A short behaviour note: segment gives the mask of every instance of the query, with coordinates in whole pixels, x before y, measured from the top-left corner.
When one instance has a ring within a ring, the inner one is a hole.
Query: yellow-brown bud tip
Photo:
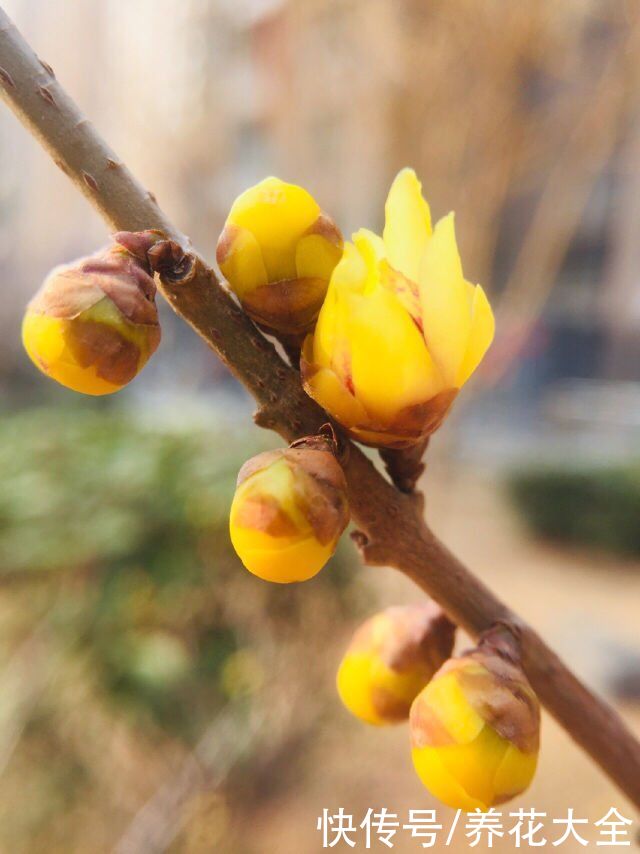
[[[450,806],[470,811],[477,809],[484,810],[513,798],[528,788],[535,771],[539,747],[540,713],[538,700],[519,664],[488,646],[482,645],[457,659],[451,659],[442,667],[413,703],[410,719],[413,760],[417,773],[426,787],[437,797]]]
[[[301,336],[312,329],[324,299],[331,274],[342,254],[343,242],[342,235],[333,220],[321,211],[314,199],[304,189],[273,178],[268,178],[245,192],[234,202],[217,246],[216,258],[223,274],[245,310],[253,320],[269,330],[291,336]]]
[[[356,631],[340,665],[337,676],[337,688],[342,701],[350,712],[365,722],[380,725],[405,720],[409,715],[411,703],[433,675],[452,653],[455,627],[437,605],[427,604],[388,608],[369,619]]]
[[[102,395],[117,391],[137,375],[160,343],[160,330],[155,301],[155,284],[145,262],[131,253],[122,243],[116,242],[107,250],[53,270],[27,308],[23,324],[23,342],[28,355],[41,371],[63,385],[85,394]]]
[[[282,583],[307,580],[317,573],[332,555],[349,518],[344,475],[327,442],[316,447],[292,447],[260,454],[244,464],[239,473],[237,487],[230,513],[230,535],[234,548],[247,569],[264,580]]]

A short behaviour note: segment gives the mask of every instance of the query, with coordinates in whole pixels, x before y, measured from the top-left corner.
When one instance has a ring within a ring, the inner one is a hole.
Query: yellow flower
[[[452,653],[455,628],[439,608],[431,604],[388,608],[369,619],[357,630],[341,662],[337,676],[337,689],[342,702],[349,711],[364,722],[376,725],[390,724],[407,719],[412,702],[436,671]]]
[[[509,800],[527,789],[535,773],[539,746],[540,711],[537,698],[520,667],[498,655],[477,649],[460,658],[448,661],[418,696],[412,705],[410,719],[413,762],[419,777],[432,794],[448,806],[466,811],[485,810]]]
[[[386,220],[382,238],[364,229],[353,235],[353,243],[346,243],[342,260],[336,267],[313,335],[305,340],[301,367],[306,391],[351,433],[352,437],[371,446],[407,447],[438,429],[456,395],[479,364],[495,333],[492,311],[482,288],[465,281],[455,239],[453,213],[440,220],[432,231],[429,209],[414,171],[404,169],[394,180],[385,206]]]
[[[217,260],[223,274],[245,310],[256,322],[273,331],[300,336],[312,329],[325,296],[330,277],[342,254],[343,242],[341,233],[333,221],[323,213],[311,195],[302,188],[270,176],[240,195],[233,204],[217,246]]]
[[[318,573],[332,555],[349,518],[344,475],[333,454],[320,441],[312,447],[295,447],[263,453],[249,460],[240,471],[230,514],[230,533],[232,544],[245,567],[256,576],[268,581],[283,583],[306,580]]]
[[[159,344],[160,330],[155,302],[155,284],[145,265],[117,242],[106,251],[53,270],[27,308],[22,327],[23,344],[34,364],[44,373],[64,386],[88,395],[104,395],[117,391],[133,379],[144,366]]]

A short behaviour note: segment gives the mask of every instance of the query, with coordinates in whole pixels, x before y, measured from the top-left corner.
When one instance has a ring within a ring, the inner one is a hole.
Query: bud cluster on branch
[[[459,390],[478,365],[494,336],[493,314],[481,287],[465,281],[457,249],[452,214],[433,226],[416,174],[406,168],[395,178],[387,200],[383,237],[362,228],[346,246],[337,227],[305,189],[269,177],[235,200],[218,243],[217,262],[244,311],[264,332],[280,337],[292,360],[300,355],[301,380],[305,389],[352,438],[379,449],[401,449],[419,445],[440,426]],[[415,765],[426,786],[448,804],[491,804],[523,788],[524,772],[513,782],[514,757],[499,774],[495,763],[514,755],[504,733],[517,731],[517,709],[504,704],[502,730],[491,727],[454,679],[470,658],[451,661],[455,627],[439,608],[430,605],[416,608],[393,608],[369,620],[356,635],[340,667],[337,682],[342,702],[359,718],[378,725],[411,718]],[[97,395],[118,391],[138,374],[160,341],[153,274],[169,250],[157,232],[133,233],[118,233],[109,249],[52,272],[27,310],[23,326],[24,347],[41,371],[76,391]],[[338,441],[333,431],[295,441],[289,448],[261,453],[241,467],[230,512],[230,539],[244,566],[257,577],[277,584],[305,581],[317,574],[332,556],[349,519],[346,480],[338,459]],[[476,770],[460,775],[443,757],[454,755],[453,764]],[[487,691],[494,671],[484,671]]]
[[[481,290],[463,281],[451,221],[442,221],[432,230],[416,177],[406,170],[397,178],[387,204],[387,221],[382,238],[360,231],[343,252],[338,229],[315,207],[306,203],[306,215],[280,218],[275,243],[270,227],[274,201],[304,196],[304,191],[267,193],[263,227],[247,228],[264,246],[248,266],[260,275],[248,279],[247,291],[261,292],[256,311],[245,294],[244,302],[260,329],[279,337],[294,366],[303,344],[302,373],[306,388],[354,438],[378,447],[394,483],[390,485],[358,448],[346,442],[338,457],[346,476],[348,496],[359,548],[365,563],[395,566],[445,607],[448,614],[477,639],[495,624],[505,624],[517,638],[524,668],[545,706],[574,739],[633,802],[640,807],[640,744],[617,712],[582,683],[542,638],[446,548],[426,525],[419,496],[408,495],[420,471],[420,457],[430,433],[439,426],[459,388],[480,361],[493,333],[493,317]],[[155,277],[159,290],[179,316],[193,328],[261,404],[255,420],[290,441],[317,432],[327,417],[303,391],[299,373],[289,368],[235,303],[212,269],[161,210],[156,201],[85,118],[48,65],[39,58],[0,7],[0,96],[117,234],[116,239]],[[117,358],[100,359],[67,345],[67,333],[76,336],[66,309],[63,323],[41,324],[52,329],[53,355],[47,335],[25,333],[25,343],[37,365],[60,381],[92,393],[105,387],[93,377],[113,376]],[[467,797],[486,802],[474,781],[455,775]],[[241,292],[244,284],[234,285],[232,268],[242,269],[247,256],[239,256],[225,272],[231,286]],[[106,390],[115,391],[134,374],[116,369],[117,379]],[[161,239],[145,254],[142,247],[151,227]],[[511,794],[494,774],[490,794]],[[305,235],[314,237],[292,262],[291,248],[302,244]],[[511,735],[493,725],[493,716],[481,718],[511,744]],[[223,266],[231,250],[223,239],[219,254]],[[272,258],[288,246],[286,266]],[[105,293],[128,322],[132,321],[111,294]],[[430,745],[440,750],[457,749],[459,743]],[[78,303],[76,318],[94,302]],[[285,284],[269,292],[265,307],[264,290],[279,282]],[[47,317],[48,308],[35,307],[34,314]],[[266,185],[279,190],[281,182],[271,178]],[[418,735],[415,748],[430,746]],[[282,332],[277,329],[280,311],[284,319]],[[534,753],[532,740],[522,752]],[[143,345],[136,370],[143,366]],[[158,330],[148,337],[157,344]],[[287,297],[293,286],[298,298]],[[325,348],[335,347],[335,359]],[[264,274],[256,260],[261,254]],[[246,212],[253,206],[251,191]]]

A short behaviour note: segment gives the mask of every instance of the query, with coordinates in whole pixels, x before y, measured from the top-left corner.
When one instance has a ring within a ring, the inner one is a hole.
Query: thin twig
[[[525,669],[542,702],[579,745],[588,752],[633,803],[640,807],[640,745],[614,709],[587,689],[530,627],[514,614],[443,546],[425,525],[420,496],[402,494],[381,475],[359,449],[351,444],[344,460],[352,515],[360,530],[357,540],[364,560],[371,565],[392,565],[405,573],[446,609],[452,619],[475,637],[500,620],[511,625],[521,638]],[[5,101],[114,229],[137,230],[156,227],[188,249],[188,243],[93,128],[13,26],[6,14],[0,9],[0,89]],[[193,254],[188,276],[172,276],[169,269],[160,277],[159,288],[176,312],[207,342],[258,401],[257,424],[274,430],[289,441],[316,432],[327,419],[327,415],[302,392],[298,373],[287,366],[226,292],[204,260]]]

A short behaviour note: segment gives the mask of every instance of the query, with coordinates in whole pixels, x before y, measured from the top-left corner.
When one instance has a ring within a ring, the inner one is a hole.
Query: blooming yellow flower
[[[475,650],[460,658],[448,661],[418,696],[412,705],[410,719],[413,762],[419,777],[432,794],[449,806],[469,812],[478,809],[485,811],[520,794],[529,786],[536,769],[539,745],[540,710],[537,698],[520,667],[497,655]]]
[[[412,170],[400,171],[390,190],[385,207],[386,221],[382,238],[364,229],[353,235],[353,243],[346,243],[342,260],[336,267],[313,334],[306,338],[301,366],[306,391],[358,440],[372,446],[409,447],[439,427],[458,391],[475,370],[491,342],[494,331],[493,313],[482,288],[465,281],[455,238],[453,213],[442,218],[432,230],[429,208],[421,193],[421,184]]]
[[[123,246],[117,243],[108,250],[53,270],[27,308],[22,327],[23,345],[34,363],[43,373],[65,386],[87,395],[105,395],[119,390],[136,376],[156,349],[160,340],[160,330],[155,302],[155,286],[152,278],[142,263]]]
[[[333,221],[323,213],[314,198],[301,187],[286,183],[274,177],[268,177],[239,196],[233,204],[217,246],[217,260],[223,274],[245,310],[255,321],[268,329],[291,335],[302,335],[313,327],[325,296],[330,277],[342,254],[343,242],[341,233]]]
[[[365,722],[376,725],[392,724],[408,718],[411,705],[416,696],[452,652],[455,628],[439,608],[432,604],[389,608],[371,617],[356,632],[341,662],[337,676],[337,689],[342,702],[351,713]]]
[[[349,518],[345,479],[341,469],[331,451],[305,447],[294,447],[284,450],[266,452],[251,459],[240,470],[237,487],[230,513],[230,533],[232,544],[245,567],[256,576],[268,581],[283,583],[307,580],[316,574],[332,555]]]

